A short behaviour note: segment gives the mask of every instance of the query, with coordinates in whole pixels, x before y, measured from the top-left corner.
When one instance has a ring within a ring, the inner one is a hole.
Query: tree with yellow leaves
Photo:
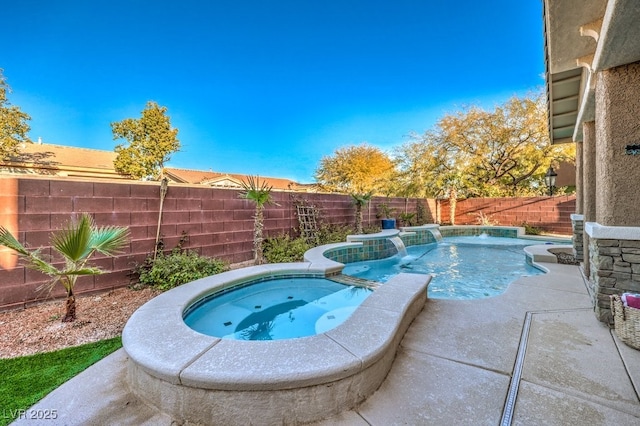
[[[156,102],[148,101],[140,119],[133,119],[129,118],[119,122],[112,122],[111,126],[114,140],[122,138],[128,141],[128,146],[121,144],[117,145],[115,149],[117,156],[114,162],[114,167],[117,173],[129,176],[135,179],[142,179],[161,180],[164,164],[170,159],[170,155],[180,150],[180,142],[177,138],[178,130],[171,126],[170,118],[166,115],[167,107],[159,106]]]
[[[320,165],[316,171],[315,177],[317,182],[324,190],[349,194],[383,194],[388,195],[390,184],[395,173],[394,163],[387,154],[378,148],[365,143],[360,145],[343,147],[336,150],[333,156],[326,156],[321,159]]]
[[[546,105],[541,95],[533,98],[522,98],[514,97],[492,111],[486,111],[478,107],[473,107],[461,112],[441,118],[433,129],[403,145],[398,151],[400,173],[409,182],[419,188],[429,187],[427,195],[449,194],[452,188],[457,195],[468,197],[493,197],[542,195],[546,189],[544,175],[551,164],[564,161],[575,161],[575,148],[574,144],[552,145],[548,135]]]
[[[21,111],[19,107],[10,104],[6,94],[10,92],[10,88],[6,82],[2,69],[0,67],[0,161],[19,154],[20,143],[29,142],[28,134],[30,127],[27,122],[32,118],[29,115]]]

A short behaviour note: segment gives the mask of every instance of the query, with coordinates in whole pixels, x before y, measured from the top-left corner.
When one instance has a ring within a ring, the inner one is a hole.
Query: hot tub
[[[123,346],[129,357],[127,377],[131,390],[141,399],[177,420],[208,424],[247,424],[258,421],[267,424],[295,424],[321,420],[353,408],[378,388],[390,369],[398,346],[409,325],[424,306],[430,277],[426,275],[400,274],[375,290],[341,325],[313,336],[283,340],[251,341],[224,339],[199,333],[186,325],[183,319],[185,309],[212,292],[232,287],[247,281],[292,276],[324,277],[342,270],[342,264],[319,257],[316,263],[272,264],[240,269],[212,276],[175,288],[151,300],[134,313],[123,330]]]

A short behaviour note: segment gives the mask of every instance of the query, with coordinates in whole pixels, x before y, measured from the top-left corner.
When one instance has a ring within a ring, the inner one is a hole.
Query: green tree
[[[350,146],[337,149],[333,156],[324,156],[315,174],[315,179],[322,188],[329,191],[353,194],[363,194],[367,193],[388,195],[390,184],[394,175],[394,164],[387,154],[376,147],[364,143],[357,146]]]
[[[8,100],[7,94],[11,91],[3,74],[3,69],[0,68],[0,160],[4,160],[17,155],[19,152],[19,147],[22,142],[30,142],[27,133],[31,130],[28,121],[32,119],[29,115],[21,111],[19,107],[12,105]]]
[[[6,229],[0,226],[0,244],[17,252],[20,258],[24,260],[25,266],[43,273],[53,279],[44,286],[50,290],[59,282],[67,292],[66,307],[66,312],[62,322],[70,322],[76,320],[76,302],[73,290],[78,278],[82,276],[102,274],[102,270],[96,267],[87,266],[87,262],[95,252],[110,256],[118,252],[127,242],[129,233],[128,228],[108,226],[97,228],[92,217],[85,213],[77,220],[73,220],[59,231],[52,234],[51,241],[51,248],[64,259],[64,264],[60,270],[52,262],[46,261],[40,249],[28,250]]]
[[[574,145],[552,145],[548,136],[546,103],[541,95],[536,98],[512,98],[503,105],[490,112],[475,108],[461,114],[444,118],[439,125],[446,138],[446,142],[455,155],[467,160],[466,170],[470,176],[473,192],[480,196],[520,196],[541,194],[545,189],[543,177],[550,164],[554,161],[575,159]]]
[[[363,208],[369,203],[371,199],[373,194],[370,192],[362,194],[356,194],[354,193],[350,194],[353,203],[356,209],[355,220],[356,233],[361,234],[363,233]]]
[[[575,160],[575,147],[571,144],[560,146],[551,144],[548,136],[546,106],[543,97],[539,96],[529,98],[512,98],[491,112],[475,107],[441,118],[433,129],[405,144],[399,151],[400,174],[416,188],[430,187],[425,193],[440,195],[455,193],[456,197],[492,196],[497,197],[539,195],[545,193],[544,174],[552,162]]]
[[[469,161],[461,157],[447,144],[441,133],[433,131],[428,131],[423,136],[412,135],[413,141],[405,144],[396,150],[400,178],[407,189],[407,196],[422,197],[445,198],[449,199],[450,213],[449,223],[455,224],[455,214],[457,198],[470,196],[468,178],[465,168]]]
[[[263,179],[261,183],[259,176],[248,176],[247,181],[241,181],[243,190],[239,195],[240,198],[246,199],[255,203],[254,228],[254,236],[253,240],[255,265],[259,265],[265,263],[263,248],[264,212],[264,207],[268,204],[273,204],[277,205],[273,200],[271,195],[272,187]]]
[[[443,195],[442,183],[437,182],[446,171],[449,161],[446,157],[447,152],[442,147],[435,143],[430,143],[431,139],[425,134],[424,136],[412,134],[409,142],[395,148],[394,153],[398,168],[396,182],[404,188],[403,196],[410,197],[436,198]]]
[[[148,101],[140,119],[126,119],[122,121],[110,123],[114,140],[123,138],[127,140],[128,146],[121,144],[117,145],[115,149],[117,156],[114,162],[115,170],[120,174],[129,176],[135,179],[145,179],[160,180],[163,175],[164,164],[170,159],[170,155],[180,150],[180,142],[177,138],[178,129],[172,128],[170,118],[166,115],[167,109],[152,101]]]

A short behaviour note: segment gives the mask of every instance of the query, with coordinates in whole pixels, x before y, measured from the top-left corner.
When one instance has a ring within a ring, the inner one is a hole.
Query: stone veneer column
[[[596,142],[595,121],[583,123],[583,134],[584,140],[582,150],[582,160],[583,164],[582,171],[582,184],[583,190],[582,194],[583,206],[583,217],[584,223],[596,221]],[[586,277],[590,277],[589,235],[585,232],[583,234],[583,272]]]
[[[600,72],[597,80],[596,91],[596,175],[598,182],[596,188],[596,223],[606,226],[640,226],[640,192],[637,185],[640,180],[640,155],[628,155],[625,150],[626,146],[640,144],[640,62],[618,67]]]
[[[602,226],[596,223],[587,223],[584,228],[590,237],[591,274],[590,279],[593,291],[592,295],[595,313],[599,320],[612,325],[613,321],[610,309],[610,296],[614,294],[621,294],[625,292],[640,293],[640,227],[614,227]]]
[[[585,262],[584,249],[584,216],[579,214],[571,214],[572,232],[572,236],[573,254],[576,260],[580,262]]]

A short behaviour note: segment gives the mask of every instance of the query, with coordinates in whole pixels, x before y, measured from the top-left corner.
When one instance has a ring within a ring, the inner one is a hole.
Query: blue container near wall
[[[381,222],[382,229],[395,229],[396,227],[396,219],[390,218],[392,219],[382,219]]]

